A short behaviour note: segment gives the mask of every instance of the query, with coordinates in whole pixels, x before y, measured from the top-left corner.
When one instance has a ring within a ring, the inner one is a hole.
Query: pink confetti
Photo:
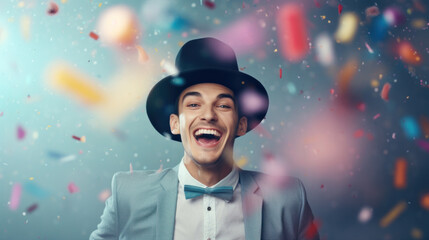
[[[332,96],[335,92],[335,90],[334,89],[330,89],[330,93]]]
[[[374,117],[373,115],[373,120],[375,120],[380,117],[380,113],[377,113]]]
[[[131,163],[130,163],[129,167],[130,169],[130,173],[133,173],[133,167]]]
[[[16,210],[19,206],[22,191],[22,187],[20,183],[15,183],[12,188],[12,190],[10,199],[10,203],[9,208],[12,210]]]
[[[309,48],[307,33],[306,21],[305,14],[303,8],[299,5],[294,3],[290,3],[285,5],[281,8],[277,17],[278,34],[279,44],[280,44],[283,56],[288,60],[293,62],[297,62],[304,58],[308,52]]]
[[[365,103],[360,103],[357,105],[357,109],[362,112],[364,112],[366,108],[366,107]]]
[[[363,207],[359,213],[358,218],[359,222],[364,223],[368,222],[371,219],[372,215],[373,209],[369,207]]]
[[[365,42],[365,45],[369,53],[373,54],[374,52],[372,48],[371,48],[367,42]]]
[[[343,9],[343,7],[340,3],[338,6],[338,13],[341,14]]]
[[[105,202],[111,195],[111,191],[108,189],[107,189],[103,190],[103,191],[99,193],[98,198],[101,202]]]
[[[379,10],[377,6],[370,6],[372,7],[368,7],[365,11],[366,16],[369,17],[373,17],[379,15],[380,11],[379,13]]]
[[[163,169],[163,164],[161,164],[160,167],[156,172],[156,173],[160,173]]]
[[[22,126],[19,125],[17,128],[17,136],[18,140],[20,140],[24,139],[26,135],[26,131],[24,130]]]
[[[268,103],[267,102],[265,98],[255,91],[253,90],[246,90],[240,95],[239,100],[242,107],[242,112],[246,114],[253,114],[261,111],[265,109]]]
[[[70,182],[68,185],[68,191],[72,194],[78,192],[79,192],[79,188],[76,186],[74,182]]]
[[[0,117],[2,117],[3,116],[3,112],[0,112]]]
[[[392,86],[388,83],[385,83],[382,89],[381,94],[381,98],[386,101],[390,100],[389,99],[389,95],[388,97],[391,87]]]
[[[392,133],[392,139],[396,139],[396,133]]]

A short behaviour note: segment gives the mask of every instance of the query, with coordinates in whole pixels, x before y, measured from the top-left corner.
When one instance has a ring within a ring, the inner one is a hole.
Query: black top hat
[[[241,116],[246,116],[248,121],[248,126],[247,131],[251,130],[259,124],[266,115],[268,108],[268,96],[267,92],[261,83],[256,79],[249,75],[239,71],[236,57],[232,48],[219,40],[214,38],[202,38],[189,41],[183,45],[177,55],[175,65],[179,72],[178,74],[169,76],[164,78],[153,87],[148,96],[146,104],[146,108],[149,119],[151,123],[158,132],[166,137],[176,141],[181,141],[180,135],[171,135],[169,123],[169,116],[173,113],[177,114],[177,101],[182,91],[193,85],[201,83],[214,83],[223,85],[232,90],[237,101]],[[249,99],[253,102],[256,98],[258,108],[247,107],[247,111],[244,107]]]

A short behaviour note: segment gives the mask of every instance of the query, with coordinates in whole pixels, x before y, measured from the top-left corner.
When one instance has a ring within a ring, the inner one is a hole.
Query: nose
[[[214,108],[212,107],[207,106],[202,109],[201,116],[200,115],[201,120],[205,120],[209,122],[216,121],[218,120],[218,118]]]

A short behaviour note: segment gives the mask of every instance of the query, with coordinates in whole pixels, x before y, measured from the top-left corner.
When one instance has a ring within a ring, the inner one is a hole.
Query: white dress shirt
[[[206,194],[190,199],[185,199],[184,189],[184,185],[192,185],[205,188],[207,187],[191,176],[182,159],[178,171],[179,185],[175,219],[174,240],[227,240],[245,239],[244,221],[242,208],[241,193],[241,188],[239,182],[239,174],[236,167],[224,178],[212,187],[227,186],[232,186],[234,190],[232,201],[228,201]]]

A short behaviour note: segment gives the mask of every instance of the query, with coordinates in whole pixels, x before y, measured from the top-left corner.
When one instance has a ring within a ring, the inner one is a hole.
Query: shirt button
[[[211,207],[210,206],[206,208],[208,209],[206,210],[211,211]],[[208,240],[210,240],[209,238]]]

